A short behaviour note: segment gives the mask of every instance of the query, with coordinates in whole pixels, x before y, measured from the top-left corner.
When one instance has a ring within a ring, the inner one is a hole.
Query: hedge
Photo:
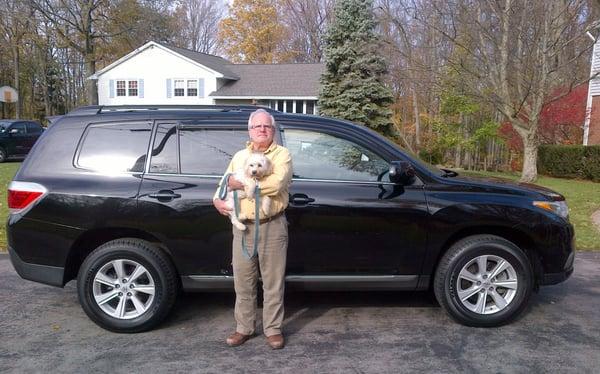
[[[541,145],[538,150],[538,170],[540,174],[558,177],[588,179],[596,182],[600,182],[600,145],[589,146],[577,145]]]

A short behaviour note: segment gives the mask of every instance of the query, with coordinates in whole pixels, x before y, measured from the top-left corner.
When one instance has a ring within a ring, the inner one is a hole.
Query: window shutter
[[[167,93],[166,97],[169,98],[171,98],[172,92],[172,79],[167,79],[166,82],[167,89]]]
[[[140,98],[144,98],[144,81],[143,79],[139,79],[138,82],[138,97]]]
[[[115,96],[115,84],[113,79],[112,79],[110,80],[109,81],[109,98],[114,98]]]
[[[204,78],[199,78],[198,81],[198,96],[199,98],[203,98],[204,96]]]

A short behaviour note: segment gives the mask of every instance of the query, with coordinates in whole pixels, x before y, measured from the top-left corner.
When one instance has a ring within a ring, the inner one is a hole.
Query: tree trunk
[[[19,50],[18,46],[14,45],[13,48],[14,75],[14,87],[17,92],[17,100],[15,104],[16,111],[15,116],[16,119],[20,119],[22,115],[22,102],[20,86],[20,59]]]
[[[531,132],[527,133],[522,138],[524,146],[524,152],[523,167],[522,174],[520,180],[522,182],[526,182],[530,183],[536,181],[537,177],[537,153],[539,144],[539,140],[535,130]]]
[[[413,94],[413,110],[414,114],[415,132],[415,148],[417,152],[420,150],[420,119],[418,102],[417,93],[415,88],[413,84],[412,92]]]

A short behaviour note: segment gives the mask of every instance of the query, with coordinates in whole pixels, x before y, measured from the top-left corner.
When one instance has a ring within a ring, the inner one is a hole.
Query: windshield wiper
[[[439,169],[441,170],[445,173],[442,174],[442,177],[454,177],[458,176],[458,173],[454,171],[447,169]]]

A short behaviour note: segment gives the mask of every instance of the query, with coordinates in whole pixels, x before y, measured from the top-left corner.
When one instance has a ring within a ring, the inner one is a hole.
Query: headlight
[[[567,219],[569,214],[569,210],[566,201],[534,201],[533,204],[535,206],[554,213],[563,218]]]

